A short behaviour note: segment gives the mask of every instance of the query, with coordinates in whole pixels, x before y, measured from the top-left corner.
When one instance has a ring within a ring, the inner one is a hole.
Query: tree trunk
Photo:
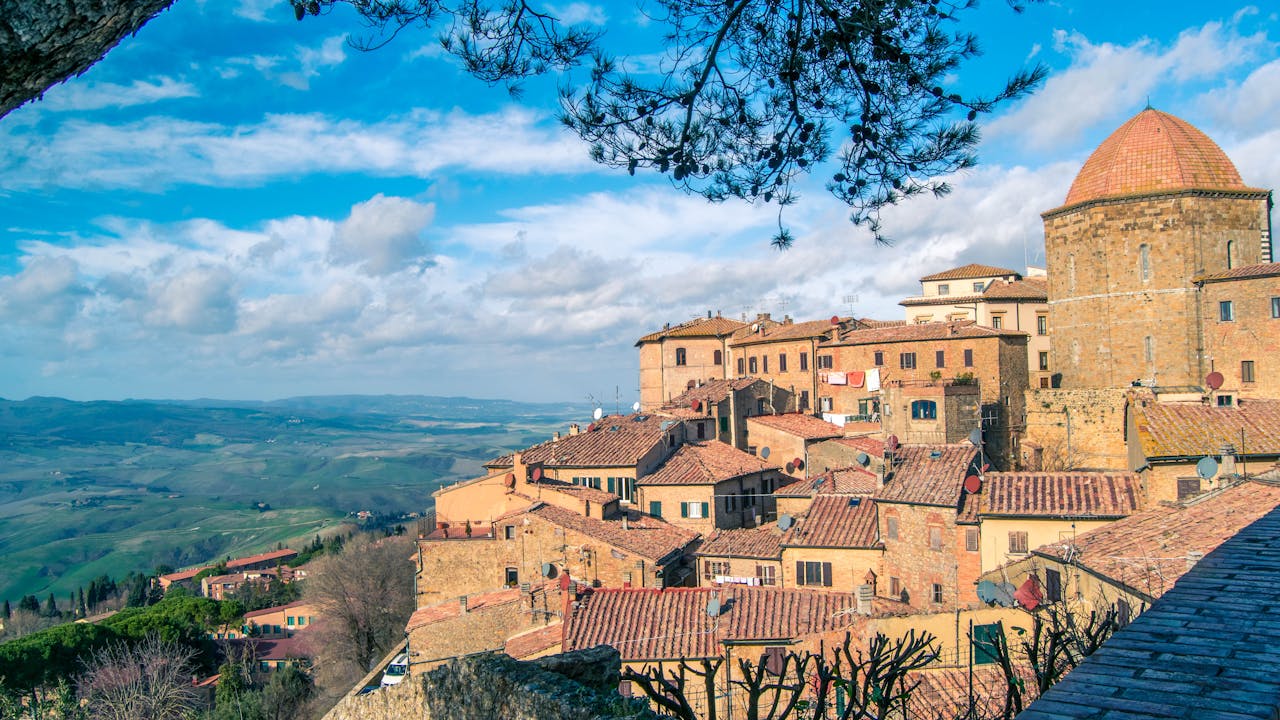
[[[175,0],[0,0],[0,118],[42,93],[52,85],[82,73],[99,60],[126,36],[137,31],[145,23],[172,4]]]

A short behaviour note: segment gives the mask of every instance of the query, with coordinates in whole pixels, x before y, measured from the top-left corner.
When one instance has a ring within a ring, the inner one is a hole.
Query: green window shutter
[[[795,586],[803,586],[805,583],[805,563],[802,561],[796,561],[796,573]]]
[[[729,417],[721,417],[719,420],[720,433],[729,433]]]
[[[680,502],[681,516],[683,519],[688,517],[688,502]]]
[[[1002,626],[998,623],[983,625],[974,625],[972,632],[972,656],[974,665],[991,664],[997,662],[997,648],[1003,637]]]
[[[612,493],[616,493],[616,486],[614,477],[607,477],[607,491]]]
[[[660,519],[662,516],[662,504],[658,501],[651,501],[649,504],[649,514]]]
[[[701,505],[701,517],[706,518],[710,518],[709,507],[709,503],[703,502]]]

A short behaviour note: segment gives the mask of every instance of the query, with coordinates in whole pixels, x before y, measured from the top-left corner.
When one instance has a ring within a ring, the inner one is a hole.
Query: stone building
[[[762,314],[748,327],[737,332],[728,343],[731,363],[730,371],[739,377],[748,376],[759,377],[779,387],[789,390],[794,396],[794,404],[789,407],[776,407],[773,413],[813,412],[817,389],[816,382],[817,372],[823,369],[817,357],[819,344],[841,328],[856,325],[850,318],[836,318],[796,323],[788,316],[780,323],[772,321],[768,314]]]
[[[908,323],[947,322],[958,320],[971,320],[983,327],[1014,330],[1028,333],[1027,357],[1028,379],[1031,387],[1051,387],[1051,375],[1047,296],[1047,281],[1043,270],[1029,267],[1027,277],[1010,269],[974,264],[970,264],[921,277],[922,295],[901,300],[899,304],[905,306]]]
[[[1138,382],[1163,387],[1203,387],[1211,366],[1204,340],[1205,300],[1194,278],[1213,277],[1236,268],[1271,262],[1270,191],[1246,186],[1232,162],[1214,142],[1189,123],[1149,107],[1121,126],[1093,152],[1075,179],[1062,206],[1043,213],[1047,262],[1051,363],[1065,388],[1118,387]]]
[[[688,390],[664,404],[655,414],[681,420],[686,428],[686,435],[692,440],[718,440],[742,450],[747,448],[746,418],[756,415],[768,414],[794,407],[794,395],[788,390],[752,376],[709,381]]]
[[[773,467],[785,469],[788,474],[803,475],[808,465],[808,449],[812,444],[842,436],[844,431],[838,426],[802,413],[757,416],[747,419],[748,450],[759,455]]]
[[[824,494],[815,497],[806,511],[797,518],[781,539],[783,577],[780,584],[784,587],[794,587],[848,593],[856,592],[860,585],[875,586],[877,577],[881,573],[884,545],[880,542],[876,503],[869,495],[846,495]]]
[[[706,534],[714,530],[758,526],[771,519],[775,512],[772,491],[782,482],[783,476],[775,467],[759,458],[718,441],[702,443],[685,443],[652,473],[642,476],[638,482],[638,505],[653,517],[666,519],[670,523]]]
[[[712,317],[709,310],[706,318],[698,318],[645,335],[636,342],[640,358],[640,401],[643,410],[653,410],[700,383],[730,377],[727,342],[729,336],[747,324],[719,316]]]
[[[780,544],[782,533],[774,523],[762,528],[718,530],[705,539],[694,553],[698,566],[698,586],[705,587],[724,584],[738,584],[768,586],[779,586],[782,578],[782,550]]]
[[[1201,323],[1210,371],[1219,373],[1222,381],[1216,390],[1210,387],[1213,405],[1231,405],[1241,398],[1280,398],[1280,266],[1279,262],[1240,267],[1199,277],[1196,281],[1201,297]]]

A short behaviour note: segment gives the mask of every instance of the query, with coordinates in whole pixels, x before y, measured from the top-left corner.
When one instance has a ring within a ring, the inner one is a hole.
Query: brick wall
[[[1280,319],[1272,316],[1272,299],[1280,296],[1280,277],[1264,277],[1203,284],[1202,323],[1209,369],[1221,373],[1226,380],[1219,392],[1243,397],[1280,398]],[[1221,321],[1220,302],[1231,301],[1234,321]],[[1253,364],[1253,380],[1245,381],[1242,363],[1247,361]]]
[[[1027,390],[1025,402],[1026,416],[1019,460],[1023,468],[1052,470],[1071,469],[1110,470],[1130,470],[1126,445],[1126,388],[1067,389]],[[1036,457],[1041,458],[1040,467],[1036,465]]]
[[[858,586],[867,582],[866,576],[869,570],[881,576],[884,551],[876,549],[785,547],[782,554],[782,586],[846,593],[855,593]],[[801,583],[797,567],[797,562],[831,563],[832,569],[831,574],[832,582],[830,586]]]
[[[891,578],[898,578],[902,590],[906,590],[906,601],[914,607],[934,611],[956,608],[959,590],[958,563],[954,548],[964,546],[963,528],[957,529],[955,510],[950,508],[878,502],[880,535],[885,548],[883,559],[883,572],[878,580],[877,595],[891,597]],[[898,539],[890,537],[887,527],[889,517],[898,517]],[[940,543],[935,550],[930,543],[930,528],[937,528],[940,532]],[[941,585],[942,591],[941,602],[934,602],[931,589],[934,584]]]
[[[1198,320],[1201,312],[1191,278],[1261,261],[1261,234],[1267,226],[1266,196],[1212,195],[1193,191],[1138,199],[1106,201],[1044,215],[1052,366],[1060,373],[1063,388],[1122,387],[1137,379],[1155,378],[1161,386],[1200,385],[1207,370],[1207,362],[1199,356]],[[1227,243],[1232,243],[1233,261],[1227,262]]]
[[[748,432],[747,441],[750,446],[755,448],[758,456],[765,447],[769,448],[769,458],[763,458],[767,463],[780,468],[796,458],[806,459],[807,443],[803,438],[779,429],[748,419],[747,424]]]
[[[798,403],[802,392],[808,392],[810,413],[816,408],[816,380],[815,339],[802,339],[734,346],[730,347],[731,363],[729,367],[730,377],[755,376],[795,395],[793,399],[790,395],[775,403],[775,409],[766,412],[783,413],[800,411]],[[743,359],[743,372],[739,372],[738,358]],[[805,369],[801,368],[801,354],[805,355]],[[785,356],[786,370],[780,370]],[[755,371],[751,370],[753,359],[755,363]]]

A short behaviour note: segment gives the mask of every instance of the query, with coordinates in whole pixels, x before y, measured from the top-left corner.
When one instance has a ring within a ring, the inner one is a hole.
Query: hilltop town
[[[1180,119],[1148,107],[1114,132],[1085,162],[1062,205],[1044,212],[1046,267],[1021,270],[981,265],[929,269],[898,319],[726,317],[715,311],[638,337],[641,398],[632,414],[605,415],[485,464],[486,474],[436,491],[434,519],[419,534],[415,559],[417,610],[406,627],[410,677],[472,652],[499,650],[521,660],[609,644],[621,654],[623,695],[642,695],[634,680],[648,670],[695,662],[740,659],[772,667],[783,655],[918,631],[936,639],[932,663],[917,670],[910,716],[952,717],[1004,696],[994,659],[980,641],[1022,625],[1037,608],[1107,615],[1118,629],[1158,601],[1205,556],[1280,505],[1280,375],[1270,364],[1280,344],[1280,263],[1272,262],[1269,190],[1249,187],[1213,140]],[[742,706],[741,689],[722,673],[692,702],[697,708]]]

